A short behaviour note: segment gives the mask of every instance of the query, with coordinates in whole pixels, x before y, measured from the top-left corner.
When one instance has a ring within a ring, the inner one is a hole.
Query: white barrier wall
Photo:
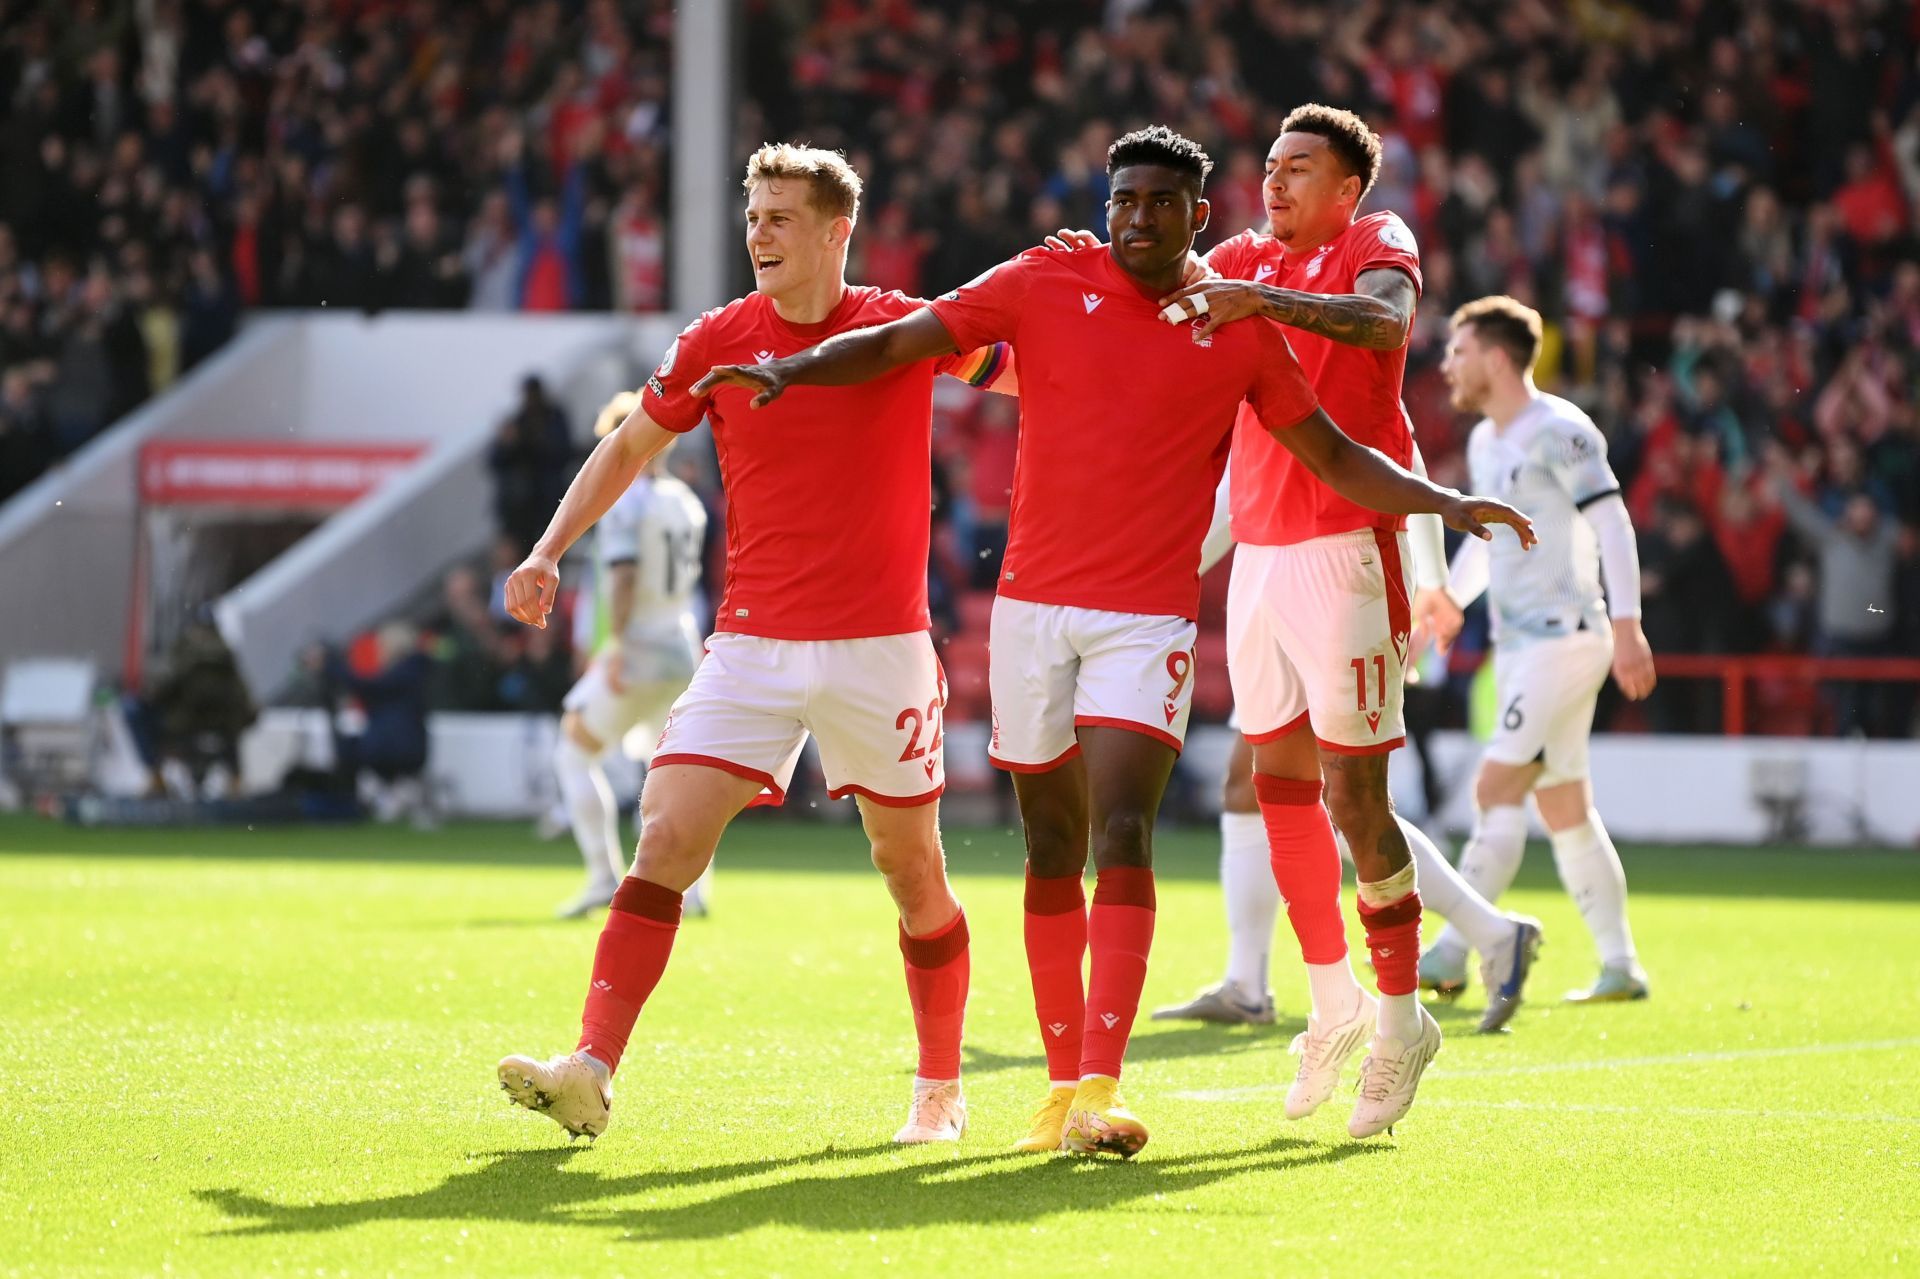
[[[518,400],[520,382],[529,372],[543,375],[582,436],[601,404],[658,356],[680,327],[671,317],[481,315],[464,313],[301,314],[255,316],[242,336],[164,395],[121,422],[0,509],[0,595],[18,603],[0,612],[0,667],[21,656],[85,656],[106,672],[118,672],[125,651],[135,559],[138,449],[154,440],[426,443],[430,450],[413,471],[330,520],[222,603],[221,621],[258,693],[269,694],[286,672],[296,646],[320,634],[336,639],[381,616],[455,556],[481,544],[491,523],[491,493],[483,457],[498,424]]]
[[[1759,844],[1774,840],[1763,792],[1788,790],[1798,777],[1807,827],[1803,842],[1834,845],[1870,843],[1920,847],[1920,743],[1750,738],[1666,738],[1602,735],[1593,742],[1595,786],[1609,829],[1619,839],[1640,842]],[[450,816],[529,818],[553,801],[550,758],[556,722],[549,716],[439,713],[431,717],[430,777]],[[296,761],[325,766],[330,759],[325,720],[319,711],[266,711],[242,744],[243,785],[252,790],[268,788]],[[947,734],[950,821],[984,820],[980,805],[967,802],[990,786],[984,724],[953,724]],[[1464,832],[1471,823],[1470,781],[1479,746],[1462,732],[1438,733],[1434,749],[1451,799],[1438,820],[1424,823],[1435,834]],[[1219,779],[1232,734],[1217,726],[1202,726],[1191,735],[1179,767],[1207,806],[1218,804]],[[1420,813],[1418,761],[1410,750],[1394,755],[1395,800],[1409,813]]]

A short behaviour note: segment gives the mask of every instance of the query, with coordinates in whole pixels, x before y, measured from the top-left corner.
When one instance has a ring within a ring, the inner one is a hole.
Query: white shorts
[[[1519,766],[1537,762],[1545,766],[1536,787],[1587,779],[1589,771],[1589,741],[1597,698],[1611,669],[1614,644],[1611,630],[1588,630],[1513,646],[1495,646],[1494,673],[1498,705],[1496,724],[1485,757],[1497,763]]]
[[[714,634],[707,642],[707,655],[685,692],[672,707],[651,764],[692,764],[713,767],[762,784],[758,804],[781,804],[808,733],[815,736],[830,797],[856,794],[892,807],[916,806],[936,800],[944,788],[943,721],[947,684],[928,633],[919,632],[881,637],[812,641],[779,640],[731,633]]]
[[[583,728],[605,747],[624,744],[625,753],[643,763],[648,760],[672,704],[687,687],[698,664],[701,650],[690,615],[678,624],[665,628],[652,640],[630,641],[621,648],[620,663],[623,691],[615,693],[606,677],[603,656],[596,657],[562,702],[565,710],[578,712]]]
[[[1309,722],[1321,747],[1340,754],[1376,754],[1392,750],[1404,742],[1403,687],[1411,623],[1409,557],[1404,534],[1364,529],[1284,546],[1238,545],[1231,572],[1227,613],[1227,660],[1236,710],[1246,736],[1256,744],[1275,739]]]
[[[1016,772],[1050,771],[1079,752],[1076,729],[1083,726],[1114,727],[1140,732],[1180,751],[1191,711],[1197,629],[1193,621],[1181,617],[1124,613],[1031,602],[999,596],[991,611],[989,675],[993,720],[989,757],[997,767]]]

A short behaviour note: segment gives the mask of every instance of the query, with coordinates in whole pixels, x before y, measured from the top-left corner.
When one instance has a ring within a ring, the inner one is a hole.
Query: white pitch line
[[[1851,1122],[1920,1125],[1920,1115],[1794,1110],[1773,1110],[1756,1108],[1654,1107],[1581,1103],[1528,1102],[1515,1100],[1489,1101],[1443,1098],[1422,1098],[1421,1106],[1480,1109],[1634,1115],[1656,1115],[1680,1117],[1791,1120],[1815,1122]]]
[[[1718,1063],[1723,1062],[1910,1049],[1920,1046],[1920,1036],[1898,1039],[1685,1053],[1681,1054],[1537,1063],[1529,1065],[1457,1070],[1437,1068],[1430,1072],[1430,1078],[1458,1079],[1527,1076],[1556,1073]],[[1252,1099],[1287,1090],[1285,1082],[1236,1088],[1185,1091],[1174,1094],[1177,1099],[1208,1102]]]

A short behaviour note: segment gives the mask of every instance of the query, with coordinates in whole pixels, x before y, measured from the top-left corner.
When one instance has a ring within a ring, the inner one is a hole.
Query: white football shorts
[[[1536,762],[1544,764],[1537,788],[1586,779],[1589,774],[1589,742],[1597,698],[1610,673],[1614,642],[1610,627],[1495,647],[1494,674],[1498,705],[1496,724],[1484,754],[1492,761],[1516,766]]]
[[[1231,572],[1227,614],[1227,658],[1236,711],[1246,736],[1256,744],[1275,739],[1309,722],[1321,747],[1340,754],[1387,753],[1404,742],[1403,689],[1411,620],[1410,558],[1404,533],[1360,530],[1283,546],[1238,545]]]
[[[839,640],[780,640],[730,633],[714,634],[707,642],[707,656],[670,712],[651,765],[702,764],[762,783],[758,804],[781,804],[808,733],[815,737],[829,794],[836,799],[853,793],[888,806],[914,807],[937,799],[945,787],[943,718],[948,688],[928,632]]]
[[[996,766],[1014,772],[1046,772],[1078,754],[1078,727],[1114,727],[1142,733],[1179,751],[1183,745],[1192,703],[1197,629],[1193,621],[1175,616],[1134,614],[1030,602],[1001,596],[996,598],[991,615],[989,675],[993,720],[989,757]]]

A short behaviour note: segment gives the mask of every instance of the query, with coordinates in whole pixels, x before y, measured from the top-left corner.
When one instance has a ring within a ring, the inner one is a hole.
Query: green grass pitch
[[[1018,844],[1008,831],[949,831],[950,858],[975,938],[967,1065],[973,1128],[960,1148],[893,1149],[912,1071],[911,1036],[890,909],[853,828],[746,821],[722,845],[715,917],[689,923],[619,1075],[613,1128],[593,1147],[506,1103],[492,1077],[500,1054],[570,1049],[597,928],[547,918],[577,876],[570,844],[535,845],[523,827],[464,825],[429,834],[371,829],[89,832],[9,818],[0,822],[0,1275],[1243,1275],[1886,1275],[1920,1270],[1920,858],[1912,854],[1629,848],[1632,919],[1655,989],[1647,1004],[1566,1009],[1556,997],[1594,975],[1588,940],[1537,845],[1512,899],[1549,929],[1534,998],[1505,1037],[1472,1037],[1478,991],[1439,1013],[1450,1038],[1397,1136],[1356,1144],[1343,1131],[1350,1092],[1296,1126],[1279,1109],[1305,988],[1284,924],[1276,972],[1283,1024],[1227,1031],[1140,1021],[1128,1066],[1128,1094],[1154,1135],[1133,1163],[1006,1154],[1044,1087],[1021,952]],[[1210,832],[1162,832],[1158,932],[1145,1002],[1168,1002],[1217,977],[1223,935]]]

